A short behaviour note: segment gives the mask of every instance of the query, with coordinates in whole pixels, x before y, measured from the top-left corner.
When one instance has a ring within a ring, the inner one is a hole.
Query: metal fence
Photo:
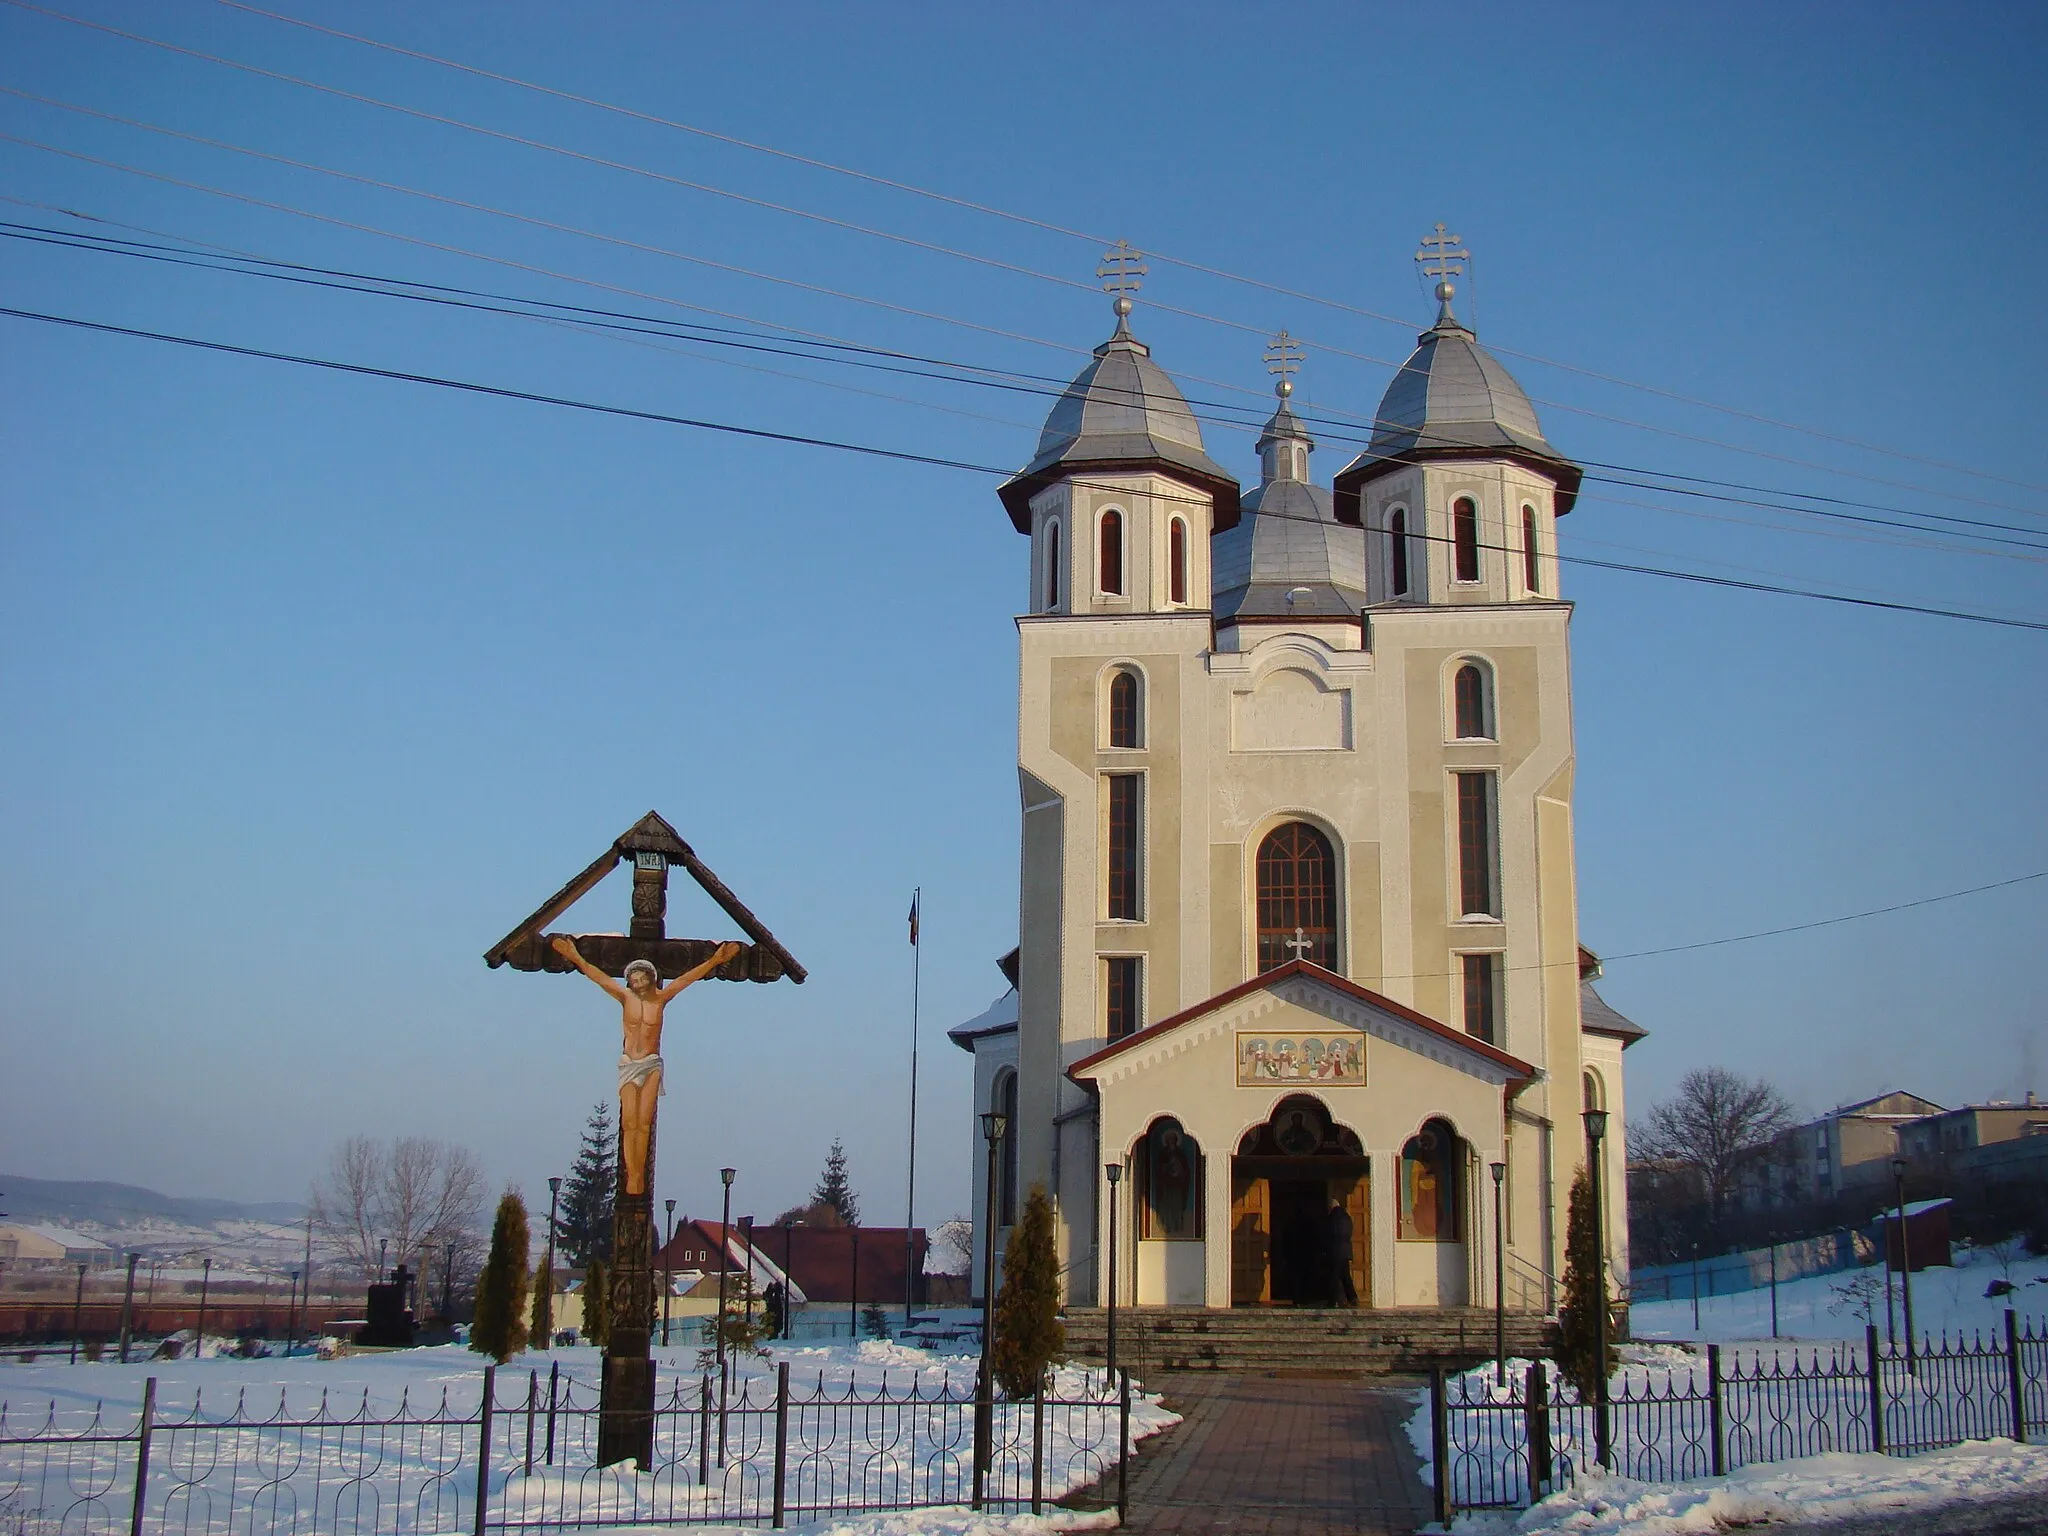
[[[337,1409],[324,1398],[312,1413],[250,1411],[245,1393],[228,1412],[160,1408],[153,1377],[134,1420],[111,1428],[97,1410],[86,1424],[63,1423],[54,1405],[31,1419],[0,1403],[0,1530],[12,1536],[121,1530],[199,1536],[243,1532],[404,1536],[644,1523],[729,1523],[774,1526],[836,1514],[967,1504],[975,1495],[975,1392],[951,1381],[796,1382],[784,1363],[773,1378],[741,1378],[722,1393],[717,1376],[672,1379],[656,1402],[653,1466],[597,1466],[598,1388],[559,1371],[505,1375],[486,1367],[475,1403],[454,1408],[446,1394],[424,1411],[405,1397],[394,1410]],[[1090,1372],[1081,1391],[993,1402],[981,1502],[985,1509],[1038,1512],[1053,1498],[1086,1490],[1089,1502],[1123,1511],[1131,1400],[1130,1376]]]
[[[1597,1464],[1640,1481],[1665,1482],[1724,1473],[1736,1467],[1841,1451],[1911,1454],[1967,1441],[2048,1432],[2048,1328],[2006,1312],[2003,1336],[1930,1339],[1915,1348],[1880,1344],[1876,1327],[1867,1327],[1864,1344],[1744,1353],[1709,1344],[1703,1369],[1623,1374],[1608,1386],[1606,1403],[1586,1402],[1541,1360],[1500,1381],[1493,1371],[1431,1376],[1432,1457],[1439,1519],[1454,1509],[1525,1506]]]

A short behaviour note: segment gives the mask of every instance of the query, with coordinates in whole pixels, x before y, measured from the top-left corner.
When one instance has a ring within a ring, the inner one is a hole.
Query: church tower
[[[976,1191],[976,1240],[1001,1242],[1032,1184],[1051,1194],[1069,1300],[1100,1302],[1108,1242],[1105,1162],[1127,1174],[1118,1221],[1118,1298],[1147,1305],[1461,1307],[1492,1296],[1492,1165],[1500,1164],[1510,1306],[1552,1311],[1562,1270],[1565,1196],[1583,1152],[1579,1112],[1590,1103],[1611,1112],[1610,1251],[1623,1264],[1620,1049],[1640,1032],[1590,994],[1591,957],[1578,946],[1573,867],[1569,606],[1559,597],[1553,531],[1576,491],[1580,472],[1546,442],[1526,395],[1452,312],[1453,238],[1426,245],[1441,309],[1382,399],[1370,445],[1324,490],[1310,476],[1314,439],[1292,402],[1301,349],[1283,332],[1265,356],[1279,399],[1258,440],[1259,486],[1248,494],[1208,454],[1194,412],[1130,327],[1134,257],[1113,252],[1116,328],[1051,411],[1034,458],[999,494],[1032,549],[1019,636],[1020,946],[1004,963],[1014,991],[953,1037],[977,1056],[976,1107],[1006,1114],[993,1211]]]

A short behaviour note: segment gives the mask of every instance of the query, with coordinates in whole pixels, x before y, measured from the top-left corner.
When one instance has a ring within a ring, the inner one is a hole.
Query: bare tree
[[[468,1149],[427,1137],[403,1137],[387,1147],[370,1137],[353,1136],[336,1145],[314,1192],[315,1221],[366,1282],[377,1280],[379,1247],[385,1245],[386,1265],[409,1264],[417,1271],[425,1246],[463,1245],[482,1219],[486,1190],[482,1168]]]
[[[1717,1229],[1743,1168],[1768,1154],[1771,1142],[1794,1123],[1796,1115],[1790,1102],[1767,1080],[1746,1078],[1718,1066],[1691,1070],[1681,1079],[1675,1096],[1651,1108],[1647,1119],[1630,1133],[1631,1154],[1644,1159],[1663,1160],[1695,1170],[1704,1189],[1711,1222]]]

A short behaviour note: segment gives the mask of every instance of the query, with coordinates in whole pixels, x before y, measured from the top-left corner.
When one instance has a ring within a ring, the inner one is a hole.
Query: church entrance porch
[[[1352,1306],[1371,1295],[1370,1163],[1356,1134],[1331,1120],[1324,1106],[1314,1097],[1299,1095],[1283,1100],[1266,1123],[1245,1133],[1232,1160],[1231,1305]]]

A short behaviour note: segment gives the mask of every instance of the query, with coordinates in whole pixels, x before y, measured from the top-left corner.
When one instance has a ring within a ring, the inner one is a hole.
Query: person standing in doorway
[[[1356,1308],[1359,1298],[1351,1274],[1351,1261],[1354,1236],[1354,1224],[1342,1201],[1331,1199],[1325,1221],[1325,1245],[1328,1267],[1327,1292],[1332,1305]]]

